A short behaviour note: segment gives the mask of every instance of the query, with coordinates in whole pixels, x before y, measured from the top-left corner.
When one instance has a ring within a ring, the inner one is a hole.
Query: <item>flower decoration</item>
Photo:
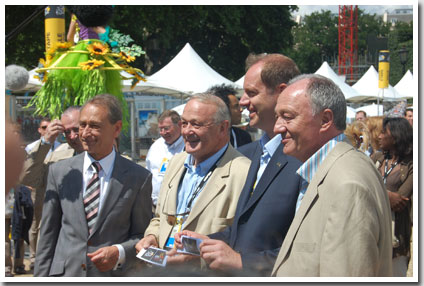
[[[109,50],[108,46],[103,44],[99,42],[95,42],[87,46],[87,50],[93,55],[104,55],[108,53],[109,51]]]
[[[71,42],[67,42],[61,43],[63,42],[57,42],[56,45],[56,50],[60,51],[67,50],[72,46],[72,43]]]
[[[133,56],[128,55],[124,52],[122,50],[119,54],[120,57],[127,62],[131,62],[135,61],[135,57]]]
[[[142,73],[138,71],[134,70],[125,70],[129,73],[133,75],[134,75],[134,77],[132,81],[131,89],[133,89],[137,84],[140,80],[146,82],[145,75]]]
[[[81,66],[82,70],[92,70],[96,68],[101,67],[105,62],[101,60],[88,60],[90,61],[83,62],[79,64]]]

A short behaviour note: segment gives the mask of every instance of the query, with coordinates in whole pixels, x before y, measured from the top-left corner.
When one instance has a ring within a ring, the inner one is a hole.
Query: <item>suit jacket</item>
[[[355,149],[349,144],[345,142],[339,142],[321,164],[311,181],[282,246],[272,273],[275,276],[391,276],[392,266],[391,216],[389,202],[381,177],[371,160],[363,153]]]
[[[237,148],[238,148],[244,145],[252,142],[250,134],[246,131],[242,129],[236,127],[232,127],[232,130],[235,134],[237,144]],[[230,138],[230,142],[233,147],[234,145],[234,139],[232,131],[231,133]]]
[[[91,234],[89,234],[84,210],[82,185],[83,181],[82,173],[84,157],[83,153],[69,159],[58,162],[50,166],[42,218],[39,243],[37,249],[34,276],[117,276],[130,275],[136,260],[134,246],[143,235],[151,216],[151,173],[142,167],[116,154],[113,170],[106,195],[96,223]],[[121,244],[125,251],[126,260],[122,268],[115,271],[99,272],[94,265],[86,255],[108,245]]]
[[[241,254],[243,269],[243,273],[237,274],[252,276],[269,276],[282,243],[288,230],[295,213],[295,207],[301,183],[300,176],[295,173],[301,163],[296,159],[283,153],[283,144],[279,145],[268,164],[252,195],[250,195],[256,180],[256,175],[260,165],[260,158],[262,154],[262,148],[259,141],[255,141],[237,150],[252,160],[248,175],[238,202],[236,214],[232,225],[223,231],[208,236],[214,239],[219,239],[224,241]]]
[[[247,175],[248,169],[251,161],[245,157],[230,145],[222,157],[218,162],[217,166],[203,189],[199,195],[187,219],[183,228],[189,230],[202,234],[207,234],[219,231],[232,223],[240,193]],[[178,187],[185,168],[184,163],[188,155],[185,151],[174,156],[171,160],[166,171],[161,187],[155,215],[144,235],[153,234],[157,239],[162,249],[172,231],[173,226],[167,222],[167,214],[176,214]]]

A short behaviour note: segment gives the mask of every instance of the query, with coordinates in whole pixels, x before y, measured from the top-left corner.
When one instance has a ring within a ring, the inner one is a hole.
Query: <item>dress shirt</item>
[[[194,159],[192,155],[188,155],[184,164],[186,171],[183,179],[179,186],[177,198],[177,214],[181,214],[187,212],[187,207],[190,200],[193,194],[197,187],[205,176],[212,167],[227,149],[229,142],[226,145],[213,155],[207,159],[196,166],[194,166]],[[193,201],[191,207],[193,207],[200,193],[199,193]],[[202,188],[203,189],[206,184],[204,184]]]
[[[301,190],[300,190],[296,206],[296,213],[300,205],[302,200],[304,196],[308,186],[311,181],[317,170],[331,150],[335,147],[337,143],[342,141],[345,139],[345,135],[342,133],[331,139],[317,151],[306,161],[304,162],[296,172],[298,174],[302,177],[303,180]]]
[[[270,139],[266,133],[260,138],[260,143],[262,147],[262,154],[260,162],[260,166],[257,172],[256,181],[254,185],[255,189],[256,185],[259,181],[269,161],[275,152],[281,142],[282,139],[280,134],[278,134],[271,139]]]
[[[110,181],[113,170],[115,160],[116,156],[116,152],[114,148],[113,148],[110,154],[98,161],[101,166],[101,169],[98,175],[100,180],[100,192],[99,199],[98,214],[99,214],[108,190],[108,186]],[[94,168],[91,164],[96,161],[86,151],[84,156],[83,171],[83,196],[86,191],[86,187],[92,177],[94,172]],[[118,266],[125,262],[125,252],[123,246],[119,244],[115,244],[119,251],[119,257],[117,262],[113,270],[116,270]]]
[[[180,136],[174,143],[170,145],[166,143],[164,139],[161,137],[154,142],[150,148],[146,157],[146,167],[152,174],[152,203],[156,206],[159,194],[162,181],[170,159],[176,154],[182,152],[184,149],[185,144],[182,136]]]

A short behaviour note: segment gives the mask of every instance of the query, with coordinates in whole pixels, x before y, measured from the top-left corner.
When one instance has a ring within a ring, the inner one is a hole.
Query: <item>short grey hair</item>
[[[66,116],[70,114],[75,111],[79,111],[81,110],[81,106],[71,106],[67,108],[62,114],[62,116]]]
[[[216,106],[217,110],[213,116],[213,119],[214,123],[220,123],[224,121],[224,120],[228,120],[231,127],[231,117],[230,112],[227,106],[222,99],[212,94],[208,93],[198,93],[191,97],[189,101],[194,100],[207,104],[212,104]]]
[[[115,96],[108,94],[99,94],[85,102],[81,109],[81,110],[85,108],[86,106],[90,104],[105,107],[108,111],[108,117],[110,124],[114,124],[119,121],[122,120],[122,110],[120,102]]]
[[[308,79],[306,90],[306,94],[309,98],[311,103],[313,115],[315,115],[325,109],[329,109],[333,112],[334,120],[334,124],[337,129],[342,131],[346,129],[346,101],[343,93],[339,87],[331,80],[323,76],[315,74],[302,74],[289,81],[289,85],[304,79]]]

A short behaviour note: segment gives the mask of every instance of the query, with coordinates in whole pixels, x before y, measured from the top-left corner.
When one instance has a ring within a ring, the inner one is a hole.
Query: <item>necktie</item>
[[[265,169],[271,158],[271,157],[267,150],[265,149],[264,149],[260,159],[260,166],[257,173],[256,180],[254,184],[250,195],[252,196],[253,192],[256,187],[257,184],[260,180],[263,174]]]
[[[86,188],[86,191],[84,197],[84,205],[89,232],[91,233],[97,219],[99,203],[100,193],[100,184],[99,173],[101,169],[101,165],[97,162],[93,162],[92,165],[95,171]]]

